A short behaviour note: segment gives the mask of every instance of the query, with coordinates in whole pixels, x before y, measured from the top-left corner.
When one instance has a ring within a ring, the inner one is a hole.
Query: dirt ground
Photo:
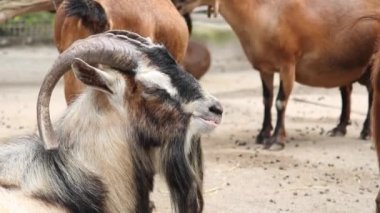
[[[205,160],[205,212],[215,213],[274,212],[374,212],[374,199],[380,184],[375,153],[371,148],[371,142],[358,139],[367,108],[367,94],[365,88],[358,85],[354,85],[352,113],[352,123],[345,137],[334,138],[326,136],[326,132],[335,126],[340,113],[340,98],[338,89],[329,89],[313,88],[296,85],[288,106],[286,121],[288,140],[285,150],[276,152],[263,150],[261,146],[254,143],[263,119],[263,108],[261,92],[261,84],[258,73],[250,68],[236,40],[222,45],[210,44],[213,56],[213,65],[209,73],[201,80],[201,84],[220,99],[225,109],[223,123],[217,130],[203,138],[203,144]],[[0,113],[0,140],[11,136],[36,131],[35,104],[40,82],[57,55],[54,47],[30,47],[0,48]],[[158,212],[171,212],[167,189],[162,181],[158,178],[153,196]],[[62,87],[58,87],[54,95],[52,107],[54,119],[65,109]],[[274,122],[276,113],[273,108]]]

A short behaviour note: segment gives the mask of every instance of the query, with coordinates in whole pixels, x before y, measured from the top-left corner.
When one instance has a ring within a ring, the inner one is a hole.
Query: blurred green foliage
[[[208,25],[196,24],[195,25],[193,29],[192,37],[196,40],[203,41],[207,41],[215,43],[224,43],[229,41],[233,39],[237,36],[235,36],[231,29],[227,28],[213,27]]]
[[[52,25],[54,18],[54,13],[46,12],[36,12],[38,13],[33,13],[20,16],[17,16],[7,22],[7,24],[13,24],[22,22],[23,23],[27,25],[35,25],[41,23],[51,23]]]

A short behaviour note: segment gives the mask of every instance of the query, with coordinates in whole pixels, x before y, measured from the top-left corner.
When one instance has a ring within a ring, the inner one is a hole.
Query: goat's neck
[[[251,1],[245,0],[219,0],[219,11],[220,13],[228,23],[234,30],[235,32],[239,34],[239,32],[244,30],[244,27],[241,27],[246,25],[246,22],[252,22],[252,21],[255,17],[256,10],[259,6],[260,4],[258,0]]]
[[[88,91],[78,98],[67,110],[63,118],[58,123],[58,135],[61,140],[62,145],[78,152],[105,152],[101,147],[108,148],[106,149],[114,148],[115,143],[126,146],[126,142],[129,138],[127,132],[128,119],[124,115],[127,113],[119,112],[123,109],[117,109],[111,106],[104,94],[100,94],[95,91]],[[95,153],[88,153],[91,155]]]
[[[104,180],[106,186],[110,187],[108,190],[109,198],[107,202],[107,208],[113,209],[116,212],[120,210],[126,210],[126,206],[130,206],[132,212],[136,201],[129,195],[133,195],[136,191],[133,184],[133,162],[131,152],[132,141],[127,131],[128,120],[119,109],[112,107],[104,95],[100,95],[94,91],[88,91],[76,100],[68,109],[65,115],[58,125],[61,131],[58,134],[63,146],[67,148],[68,152],[81,164]]]

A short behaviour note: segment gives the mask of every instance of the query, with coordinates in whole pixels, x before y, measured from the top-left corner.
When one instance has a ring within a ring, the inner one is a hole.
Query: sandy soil
[[[380,184],[375,153],[370,148],[371,142],[357,139],[367,110],[367,96],[365,88],[355,84],[353,96],[352,123],[345,137],[333,138],[326,136],[326,132],[335,126],[340,112],[340,97],[337,89],[321,89],[296,85],[287,111],[286,120],[288,139],[285,150],[277,152],[266,151],[254,142],[262,121],[263,111],[260,80],[257,72],[252,70],[246,61],[236,41],[225,45],[212,46],[213,60],[212,70],[202,79],[201,84],[222,101],[225,109],[223,124],[213,133],[204,137],[203,142],[205,161],[205,212],[334,212],[374,212],[374,199]],[[36,130],[35,105],[39,85],[41,81],[57,54],[53,47],[21,47],[0,49],[0,139]],[[156,203],[158,212],[171,212],[167,189],[162,181],[158,179],[153,197]],[[57,117],[65,108],[62,88],[58,88],[53,99],[53,117]]]

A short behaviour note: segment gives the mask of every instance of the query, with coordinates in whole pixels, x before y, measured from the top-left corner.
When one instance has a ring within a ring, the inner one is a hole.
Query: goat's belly
[[[22,213],[65,213],[69,212],[56,206],[50,205],[37,200],[35,200],[24,195],[21,191],[15,190],[8,190],[0,187],[0,212],[3,213],[15,213],[13,212]]]
[[[317,68],[308,66],[310,67],[297,67],[296,74],[296,81],[299,83],[310,86],[321,87],[331,88],[332,87],[337,87],[347,85],[353,82],[358,80],[363,74],[365,70],[365,67],[362,67],[354,69],[347,70],[347,69],[341,70],[343,69],[332,69],[327,67],[323,68],[319,67]]]

